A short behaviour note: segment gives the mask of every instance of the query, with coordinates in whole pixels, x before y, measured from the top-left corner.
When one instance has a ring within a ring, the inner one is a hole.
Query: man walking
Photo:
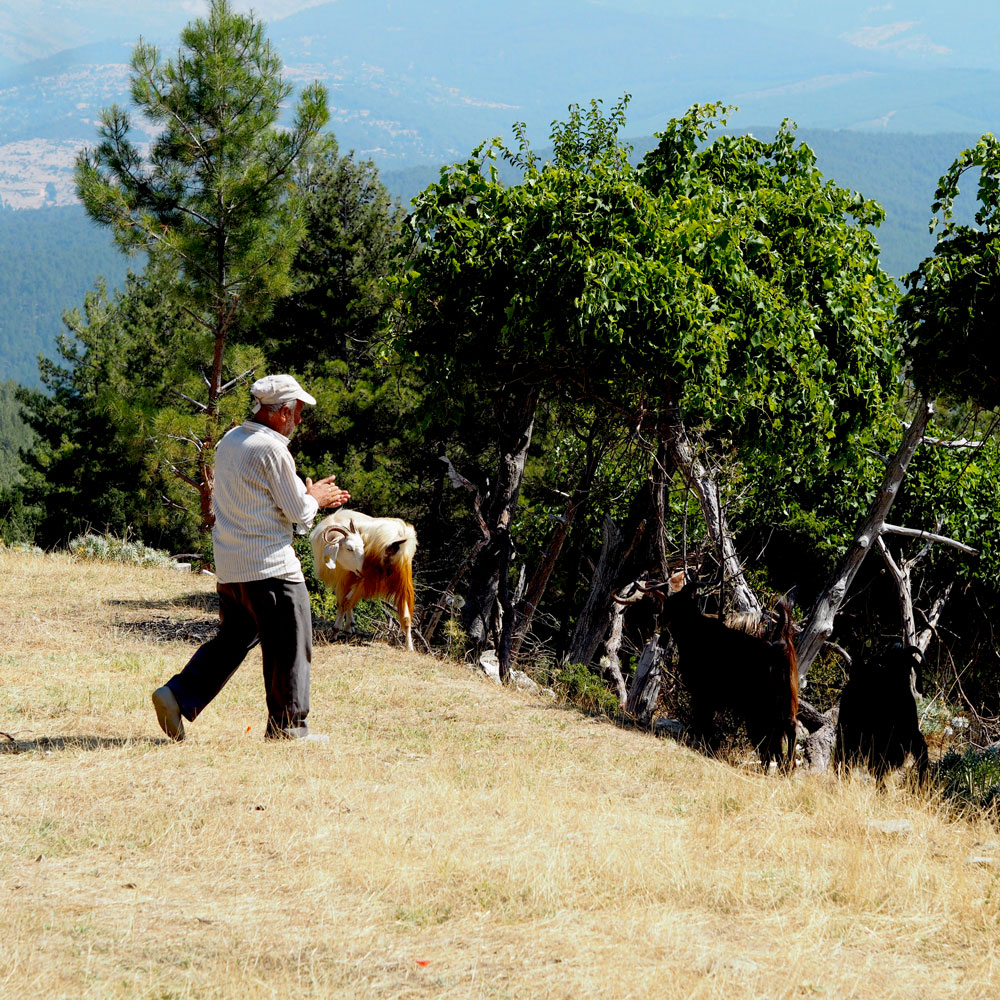
[[[301,565],[292,547],[294,529],[308,530],[320,508],[340,506],[351,497],[329,476],[318,481],[300,479],[288,448],[290,436],[301,420],[303,408],[316,402],[291,375],[272,375],[260,379],[250,388],[255,403],[252,417],[223,436],[216,450],[213,504],[215,519],[212,533],[220,608],[220,627],[217,635],[199,648],[184,668],[151,695],[160,727],[173,740],[185,739],[183,720],[193,721],[220,691],[252,648],[260,643],[268,714],[266,739],[311,739],[307,724],[312,646],[311,610]]]

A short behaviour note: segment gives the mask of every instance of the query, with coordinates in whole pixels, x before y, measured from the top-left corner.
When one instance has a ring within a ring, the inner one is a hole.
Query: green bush
[[[934,772],[936,784],[940,787],[946,797],[960,805],[995,811],[1000,810],[1000,745],[995,744],[983,749],[970,746],[961,751],[951,750],[944,755]]]
[[[618,698],[609,690],[604,681],[585,665],[577,663],[564,666],[557,673],[555,679],[556,690],[570,703],[588,712],[610,716],[618,714],[621,710]]]

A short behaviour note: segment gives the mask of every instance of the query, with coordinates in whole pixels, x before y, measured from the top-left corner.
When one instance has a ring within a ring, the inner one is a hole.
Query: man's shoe
[[[305,724],[294,726],[280,726],[272,720],[269,720],[265,733],[265,740],[317,743],[329,741],[329,736],[324,734],[311,733]]]
[[[160,727],[168,737],[175,741],[182,741],[185,737],[183,721],[179,705],[173,692],[168,686],[164,685],[154,691],[152,695],[152,700]]]

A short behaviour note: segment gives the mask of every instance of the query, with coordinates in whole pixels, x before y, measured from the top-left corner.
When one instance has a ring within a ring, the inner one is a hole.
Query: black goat
[[[779,622],[775,631],[776,641],[758,637],[702,614],[696,603],[697,583],[685,584],[682,572],[657,587],[644,587],[661,602],[661,620],[677,644],[680,675],[692,698],[692,728],[696,737],[713,749],[717,747],[714,719],[716,712],[728,710],[743,722],[766,770],[772,760],[790,770],[794,766],[798,701],[798,673],[796,656],[791,637],[791,612],[787,600],[778,603]]]
[[[878,661],[868,664],[854,663],[848,682],[841,693],[834,760],[841,767],[864,766],[882,783],[889,771],[903,767],[908,752],[915,758],[920,783],[925,779],[928,765],[928,747],[919,727],[916,703],[911,685],[911,671],[919,678],[922,661],[921,651],[917,647],[897,645]]]

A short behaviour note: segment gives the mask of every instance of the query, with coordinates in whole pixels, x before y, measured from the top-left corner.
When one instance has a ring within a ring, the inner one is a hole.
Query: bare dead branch
[[[884,523],[881,529],[886,532],[906,537],[920,538],[947,545],[972,555],[979,555],[979,550],[951,538],[922,530],[903,527]]]
[[[242,380],[255,373],[256,368],[251,368],[228,382],[220,388],[220,395],[224,394],[234,388]]]
[[[472,492],[478,492],[478,488],[474,484],[459,473],[447,455],[443,455],[438,458],[447,465],[447,475],[454,488],[464,488]]]
[[[937,447],[953,449],[977,449],[983,446],[984,442],[966,439],[948,440],[937,438],[925,437],[923,442]]]
[[[202,412],[207,412],[208,407],[200,402],[172,387],[169,392],[187,401],[196,407]]]

